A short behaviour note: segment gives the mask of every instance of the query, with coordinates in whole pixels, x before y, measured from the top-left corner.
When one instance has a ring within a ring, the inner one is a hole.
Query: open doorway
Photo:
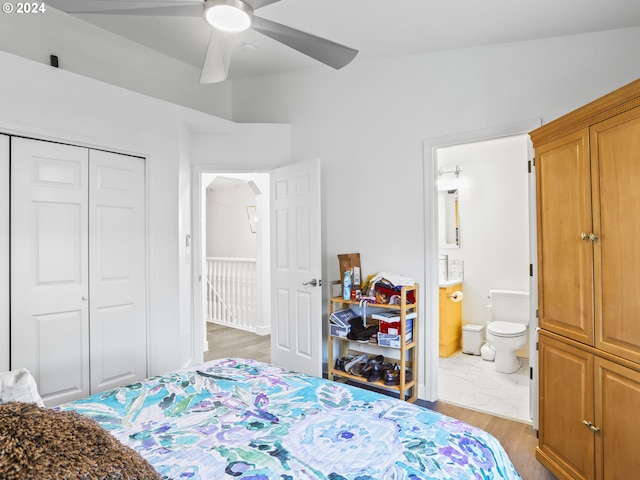
[[[195,321],[203,322],[202,354],[204,360],[227,357],[244,357],[266,362],[270,362],[270,308],[269,173],[230,173],[204,172],[200,174],[199,202],[200,207],[198,240],[200,257],[197,261],[200,283],[200,311]]]
[[[440,326],[439,373],[439,399],[448,403],[523,422],[529,422],[529,350],[526,345],[517,352],[519,369],[508,374],[496,372],[493,347],[485,344],[487,323],[489,319],[489,291],[494,290],[529,292],[529,252],[528,175],[527,168],[529,139],[526,133],[439,148],[437,153],[439,204],[438,215],[440,235],[439,254]],[[464,292],[453,299],[445,294],[452,290]],[[444,208],[450,203],[456,208]],[[467,345],[460,344],[465,338]]]
[[[425,346],[425,391],[422,397],[432,401],[439,400],[439,324],[440,248],[438,214],[439,167],[438,158],[447,148],[515,136],[525,136],[526,149],[519,167],[527,175],[527,161],[533,157],[533,149],[526,134],[540,125],[540,119],[533,119],[507,125],[503,127],[454,134],[444,137],[428,139],[423,142],[425,209],[425,298],[427,311],[424,317],[432,319],[425,325],[423,342]],[[537,289],[535,273],[536,256],[535,231],[535,176],[531,173],[524,188],[528,193],[527,217],[529,263],[533,264],[533,275],[528,278],[530,297],[530,322],[533,326],[528,330],[535,332],[535,312],[537,300]],[[460,245],[464,245],[465,239],[473,242],[473,237],[465,234],[465,219],[469,220],[470,211],[465,213],[464,205],[460,205],[459,216],[460,225],[459,238]],[[530,399],[536,398],[537,359],[534,353],[530,358]],[[537,421],[537,404],[530,400],[530,411],[535,428]],[[455,160],[453,165],[446,166],[442,165],[444,171],[451,171],[454,177],[456,170]],[[470,265],[465,260],[465,282],[468,278]],[[459,178],[464,179],[464,169],[461,165]],[[491,235],[491,229],[484,229],[483,235]],[[530,348],[534,341],[535,334],[529,337]],[[477,292],[479,299],[485,292]]]
[[[321,270],[321,220],[320,197],[321,186],[320,159],[311,159],[273,169],[266,173],[233,173],[216,171],[213,167],[195,166],[193,172],[193,267],[194,296],[193,313],[194,362],[203,362],[203,351],[210,352],[221,345],[209,345],[205,333],[207,311],[206,244],[204,235],[206,218],[206,188],[218,175],[254,182],[259,192],[256,196],[256,300],[258,307],[258,325],[264,328],[263,333],[270,333],[270,363],[319,377],[322,372],[322,307]],[[222,356],[214,350],[213,356]],[[187,263],[192,261],[188,254]],[[239,356],[234,350],[233,356]]]

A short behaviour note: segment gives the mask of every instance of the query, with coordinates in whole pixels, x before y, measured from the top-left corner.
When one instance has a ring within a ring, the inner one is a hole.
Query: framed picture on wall
[[[256,207],[254,206],[247,206],[246,208],[249,222],[250,230],[252,233],[256,233],[256,225],[257,221],[256,212]]]

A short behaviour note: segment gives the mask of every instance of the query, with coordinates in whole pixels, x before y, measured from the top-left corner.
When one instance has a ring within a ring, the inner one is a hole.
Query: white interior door
[[[10,310],[9,312],[10,298],[9,292],[10,286],[10,268],[9,231],[3,231],[0,235],[0,371],[8,371],[10,367]],[[8,226],[10,219],[10,199],[9,195],[10,189],[10,170],[9,165],[10,159],[9,155],[10,151],[10,137],[4,135],[0,135],[0,225]]]
[[[271,189],[272,281],[271,362],[276,365],[320,377],[322,373],[322,306],[321,267],[320,160],[315,160],[293,164],[273,171],[271,175]]]
[[[21,138],[12,138],[11,163],[11,369],[28,368],[36,378],[41,396],[49,404],[55,404],[89,395],[88,245],[88,149]]]
[[[94,393],[145,378],[146,374],[146,319],[145,296],[145,159],[91,149],[89,173],[89,261],[90,269],[89,296],[91,332],[90,339],[91,393]]]

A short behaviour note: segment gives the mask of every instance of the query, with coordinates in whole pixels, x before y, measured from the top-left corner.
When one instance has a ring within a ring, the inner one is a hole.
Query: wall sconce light
[[[462,171],[459,165],[456,165],[456,166],[455,170],[445,171],[444,171],[443,167],[440,167],[438,171],[438,175],[439,177],[445,174],[454,173],[456,178],[460,178],[459,177],[462,172]]]
[[[248,217],[249,223],[249,225],[251,233],[256,233],[257,220],[256,211],[256,206],[247,206],[246,209]]]

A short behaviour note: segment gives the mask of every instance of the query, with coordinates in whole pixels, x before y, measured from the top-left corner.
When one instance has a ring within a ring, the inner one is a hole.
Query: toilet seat
[[[526,334],[526,325],[518,323],[508,322],[495,321],[489,323],[487,327],[487,332],[495,336],[505,338],[518,337]]]

